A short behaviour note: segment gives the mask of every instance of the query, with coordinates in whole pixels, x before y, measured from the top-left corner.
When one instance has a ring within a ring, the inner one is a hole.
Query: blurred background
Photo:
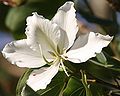
[[[99,32],[105,34],[114,35],[115,37],[111,45],[110,46],[109,50],[107,50],[105,51],[109,53],[108,54],[118,59],[120,58],[120,12],[120,0],[73,0],[75,4],[75,7],[77,11],[77,18],[79,21],[79,23],[80,31],[84,33],[85,32],[92,31]],[[67,1],[70,1],[68,0],[0,0],[0,50],[1,52],[6,43],[8,43],[14,40],[23,39],[21,38],[26,38],[25,33],[24,35],[26,24],[26,20],[27,16],[32,15],[32,12],[38,12],[38,14],[42,15],[46,18],[51,19],[57,11],[57,9]],[[24,72],[25,70],[25,68],[19,68],[11,64],[3,57],[1,53],[0,54],[0,96],[15,96],[15,88],[19,78]]]

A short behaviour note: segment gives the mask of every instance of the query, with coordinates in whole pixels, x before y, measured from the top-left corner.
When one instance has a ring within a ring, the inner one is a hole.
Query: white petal
[[[61,32],[60,40],[58,44],[59,52],[60,50],[59,54],[63,54],[64,53],[64,49],[65,50],[68,48],[69,44],[68,37],[65,31],[61,29],[60,34]]]
[[[26,43],[26,39],[22,39],[24,40],[15,41],[7,44],[4,48],[2,52],[4,57],[6,58],[13,64],[15,64],[20,67],[26,67],[31,68],[40,67],[46,64],[45,61],[40,57],[42,57],[40,51],[40,50],[36,52],[37,51],[34,51],[30,48],[29,47]]]
[[[76,10],[74,8],[74,3],[70,1],[67,2],[62,6],[59,8],[56,14],[53,18],[52,21],[59,25],[62,29],[66,31],[68,37],[69,43],[68,49],[69,48],[70,48],[74,42],[74,40],[75,40],[78,29],[77,25],[77,21],[75,17],[76,16],[75,12]]]
[[[55,62],[55,64],[54,64],[49,67],[43,67],[39,69],[34,70],[30,75],[27,81],[27,84],[35,91],[39,90],[40,89],[45,89],[49,83],[50,83],[52,79],[57,73],[59,69],[59,62]]]
[[[53,52],[55,53],[56,49],[56,47],[60,39],[60,28],[57,26],[58,25],[41,16],[36,13],[33,13],[33,16],[29,16],[27,19],[27,26],[26,30],[27,40],[27,44],[30,45],[33,50],[38,50],[39,48],[38,44],[39,45],[41,46],[41,51],[42,49],[43,54],[46,58],[50,55],[48,51]]]
[[[96,56],[96,53],[100,53],[101,52],[103,47],[105,47],[110,43],[113,38],[114,37],[111,37],[107,35],[105,36],[98,33],[90,32],[90,33],[83,36],[81,36],[78,38],[73,46],[70,51],[67,52],[66,56],[67,56],[69,61],[71,61],[75,63],[79,63],[87,61],[88,59]]]
[[[88,42],[89,37],[89,33],[79,33],[79,36],[74,43],[70,50],[74,50],[85,46]]]

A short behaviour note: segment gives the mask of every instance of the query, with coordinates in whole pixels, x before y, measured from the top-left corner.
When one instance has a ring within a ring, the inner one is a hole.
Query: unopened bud
[[[14,7],[19,5],[25,2],[25,0],[0,0],[0,2],[2,2],[6,5],[8,5]]]

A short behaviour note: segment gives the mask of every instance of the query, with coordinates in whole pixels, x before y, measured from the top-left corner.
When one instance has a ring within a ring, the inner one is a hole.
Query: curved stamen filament
[[[63,63],[63,60],[61,58],[60,62],[63,69],[66,75],[69,77],[69,74],[67,72],[65,67]]]
[[[41,55],[44,57],[43,58],[48,65],[50,65],[55,61],[48,61],[44,56],[45,55]]]

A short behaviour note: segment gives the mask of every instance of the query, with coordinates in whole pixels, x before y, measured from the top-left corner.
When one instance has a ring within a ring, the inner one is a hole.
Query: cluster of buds
[[[23,3],[24,3],[25,0],[0,0],[0,2],[5,3],[3,4],[8,5],[14,7],[19,5]]]

